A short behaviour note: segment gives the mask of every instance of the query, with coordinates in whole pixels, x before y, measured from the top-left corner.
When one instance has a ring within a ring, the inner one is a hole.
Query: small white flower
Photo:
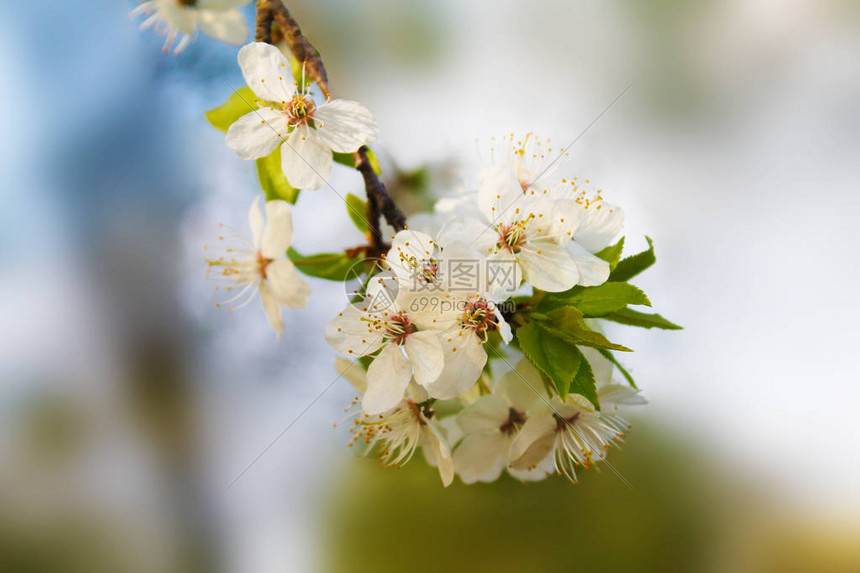
[[[251,0],[146,0],[130,12],[132,17],[143,14],[147,17],[140,26],[141,30],[152,27],[165,38],[163,49],[166,53],[176,43],[173,53],[178,54],[187,47],[198,27],[206,34],[218,40],[235,45],[241,45],[248,38],[248,28],[238,7],[248,4]]]
[[[566,291],[579,281],[579,270],[564,246],[571,240],[579,222],[579,214],[572,202],[555,200],[547,196],[547,191],[528,190],[524,192],[511,169],[506,168],[482,182],[478,195],[478,206],[487,222],[460,220],[451,223],[440,232],[439,240],[449,244],[468,244],[487,258],[489,289],[495,299],[502,299],[516,291],[523,279],[538,289],[551,292]]]
[[[280,145],[283,173],[293,187],[305,189],[318,189],[330,177],[333,161],[332,152],[353,153],[365,144],[375,141],[378,131],[376,122],[369,110],[357,102],[335,98],[317,106],[304,86],[298,86],[293,81],[289,62],[277,48],[265,43],[256,42],[244,46],[239,52],[238,61],[247,84],[259,99],[260,108],[245,115],[231,125],[226,136],[227,145],[245,159],[255,159],[269,155]]]
[[[430,464],[438,467],[443,484],[446,488],[453,481],[454,465],[449,445],[445,437],[445,431],[441,426],[433,410],[426,393],[421,387],[412,382],[409,386],[409,397],[401,400],[396,406],[382,413],[374,415],[362,414],[350,429],[353,437],[349,445],[353,445],[357,442],[363,442],[367,445],[365,455],[377,447],[380,462],[387,467],[393,466],[400,467],[409,461],[418,447],[422,447],[425,456]],[[366,379],[371,373],[367,372],[364,377],[367,385]],[[360,378],[360,373],[353,376]]]
[[[249,214],[249,222],[252,234],[251,242],[239,236],[233,237],[244,243],[239,247],[228,247],[226,256],[207,260],[209,266],[207,274],[212,278],[220,278],[233,283],[225,289],[229,292],[238,289],[238,294],[221,304],[237,304],[229,310],[240,307],[250,302],[258,290],[263,307],[272,326],[279,335],[284,329],[282,307],[301,308],[306,305],[310,292],[310,287],[299,275],[293,264],[285,255],[292,239],[293,230],[290,207],[285,201],[277,200],[267,202],[265,221],[258,197],[252,204]],[[217,272],[217,276],[212,276],[212,272]]]
[[[495,480],[512,460],[510,456],[511,444],[528,418],[527,412],[532,409],[535,401],[540,399],[537,393],[542,387],[542,383],[537,380],[540,385],[533,389],[523,380],[521,371],[525,360],[516,369],[503,376],[493,394],[485,395],[462,410],[457,416],[457,424],[465,436],[454,451],[454,469],[464,483],[469,484],[479,481],[490,482]],[[508,468],[509,473],[522,480],[541,479],[546,476],[547,467],[545,463],[542,468],[519,470]]]
[[[385,294],[388,288],[381,277],[370,282],[364,302],[348,306],[326,326],[326,339],[335,350],[351,359],[372,354],[379,350],[368,368],[368,385],[362,401],[362,407],[366,414],[379,414],[392,408],[401,401],[408,384],[414,378],[417,383],[423,386],[429,385],[439,377],[444,365],[443,347],[437,332],[429,330],[419,330],[409,311],[400,305],[397,300],[391,301]]]

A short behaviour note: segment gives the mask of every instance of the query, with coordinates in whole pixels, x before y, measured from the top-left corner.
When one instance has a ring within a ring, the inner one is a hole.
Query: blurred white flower
[[[244,46],[239,52],[238,61],[247,84],[259,99],[260,108],[245,115],[231,125],[226,136],[227,145],[245,159],[255,159],[269,155],[280,145],[283,174],[294,188],[317,189],[330,177],[333,161],[332,152],[351,153],[376,139],[378,132],[377,124],[370,111],[357,102],[335,98],[317,106],[304,86],[299,86],[293,81],[290,64],[285,56],[273,45],[256,42]]]
[[[454,469],[464,483],[469,484],[479,481],[490,482],[496,480],[511,461],[511,444],[527,420],[527,413],[540,398],[537,392],[541,391],[543,386],[538,376],[537,388],[532,388],[524,381],[522,369],[528,362],[522,361],[515,370],[503,376],[493,394],[485,395],[462,410],[456,417],[456,423],[465,436],[454,451]],[[522,480],[540,480],[553,468],[545,463],[540,468],[519,470],[508,468],[509,473]]]
[[[270,323],[279,335],[284,327],[281,307],[300,308],[305,306],[310,294],[310,287],[299,275],[294,265],[286,256],[286,252],[291,243],[293,231],[290,207],[285,201],[277,200],[267,202],[265,206],[265,221],[258,197],[252,204],[249,214],[249,220],[252,236],[251,242],[238,235],[229,238],[238,240],[242,246],[226,248],[227,255],[208,260],[207,276],[232,282],[224,289],[230,292],[238,288],[238,293],[228,300],[216,305],[235,304],[230,310],[249,304],[258,290],[262,304]],[[218,239],[222,241],[226,238],[222,236]]]
[[[235,45],[240,45],[248,39],[248,28],[242,15],[238,8],[250,2],[250,0],[146,0],[131,11],[131,16],[145,15],[147,17],[140,26],[141,30],[154,27],[157,32],[165,37],[163,49],[165,53],[175,44],[173,50],[176,55],[184,50],[191,41],[198,27],[206,34],[218,40]]]

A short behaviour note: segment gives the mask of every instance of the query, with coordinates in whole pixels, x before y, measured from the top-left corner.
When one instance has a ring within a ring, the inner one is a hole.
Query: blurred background
[[[608,470],[587,472],[577,487],[555,479],[526,486],[505,478],[491,485],[441,487],[438,477],[418,460],[398,472],[355,457],[338,422],[353,391],[341,380],[283,432],[334,379],[333,353],[322,339],[324,323],[344,303],[341,285],[311,279],[314,295],[308,308],[286,314],[287,332],[277,341],[257,302],[234,314],[215,309],[217,295],[206,282],[203,245],[215,239],[219,222],[245,232],[247,208],[258,190],[253,164],[237,157],[202,116],[242,84],[235,48],[201,37],[179,57],[161,55],[161,40],[128,17],[132,2],[0,2],[1,115],[0,188],[0,563],[4,571],[530,571],[581,567],[590,571],[859,571],[860,561],[860,433],[856,419],[860,387],[857,241],[860,202],[860,4],[842,0],[626,0],[620,1],[456,0],[289,0],[288,5],[326,62],[334,93],[367,104],[380,122],[382,137],[376,147],[392,189],[415,211],[429,198],[472,187],[494,136],[534,131],[562,147],[573,141],[634,79],[636,83],[571,148],[562,172],[591,180],[610,202],[624,206],[630,251],[654,238],[659,263],[638,280],[660,313],[687,328],[679,332],[612,330],[612,337],[637,351],[625,359],[651,403],[630,415],[635,429],[611,461],[633,489]],[[325,189],[302,194],[295,209],[296,249],[307,253],[341,249],[362,242],[338,196]],[[364,194],[358,173],[336,168],[331,184],[341,194]]]

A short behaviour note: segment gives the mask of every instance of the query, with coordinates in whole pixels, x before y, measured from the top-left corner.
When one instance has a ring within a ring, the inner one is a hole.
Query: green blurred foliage
[[[524,484],[505,476],[496,483],[465,486],[458,481],[444,490],[436,473],[417,456],[402,470],[383,469],[370,459],[356,460],[345,467],[331,496],[324,531],[326,572],[491,571],[497,573],[531,571],[646,572],[702,571],[718,521],[708,494],[710,482],[682,449],[667,442],[645,424],[636,424],[625,451],[613,451],[609,461],[635,491],[605,466],[583,472],[577,486],[553,475],[538,483]]]

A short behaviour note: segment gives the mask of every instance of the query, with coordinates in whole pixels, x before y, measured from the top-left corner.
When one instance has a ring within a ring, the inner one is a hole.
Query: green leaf
[[[324,253],[306,256],[302,255],[290,246],[287,252],[288,256],[300,272],[309,276],[330,280],[343,281],[348,278],[348,271],[363,260],[357,257],[351,258],[344,253]]]
[[[599,352],[606,358],[615,365],[628,382],[632,388],[639,390],[635,382],[632,376],[620,363],[616,358],[612,352],[606,349],[598,349]]]
[[[355,168],[355,161],[353,155],[350,153],[340,153],[336,152],[332,154],[335,162],[351,168]],[[371,148],[368,146],[366,154],[373,170],[377,175],[381,175],[381,168],[377,157]]]
[[[578,309],[587,317],[600,317],[606,314],[623,309],[629,304],[633,304],[650,306],[651,302],[645,294],[638,288],[627,283],[613,282],[608,282],[601,285],[592,287],[576,287],[567,292],[549,294],[542,300],[538,307],[542,311],[559,308],[565,306],[574,306]]]
[[[368,223],[366,219],[367,207],[367,202],[352,193],[348,193],[345,200],[349,216],[352,221],[359,230],[363,233],[368,233]]]
[[[625,258],[620,261],[610,275],[609,280],[619,282],[625,282],[644,271],[656,262],[652,239],[646,236],[649,247],[647,250]]]
[[[205,115],[207,119],[213,126],[222,131],[226,132],[228,129],[236,120],[250,112],[259,108],[256,96],[250,88],[246,86],[241,88],[233,93],[224,104],[208,111]]]
[[[300,190],[295,188],[290,185],[283,173],[281,163],[281,152],[279,145],[270,155],[256,160],[257,171],[260,185],[266,196],[266,201],[281,199],[293,204],[295,203],[299,194]]]
[[[671,322],[658,314],[648,314],[629,309],[622,309],[603,316],[602,318],[626,325],[635,326],[645,328],[657,328],[669,330],[679,330],[684,328]]]
[[[624,346],[610,342],[604,335],[591,329],[585,324],[583,313],[573,306],[566,306],[546,313],[546,318],[539,321],[540,325],[548,331],[572,343],[585,346],[623,351],[633,351]],[[533,314],[534,319],[538,316]]]
[[[582,356],[580,366],[570,386],[570,392],[580,394],[585,397],[599,410],[600,408],[595,380],[591,366],[586,358]]]
[[[539,323],[531,322],[517,329],[516,334],[521,349],[534,366],[551,380],[559,394],[562,398],[567,395],[582,361],[582,356],[578,349],[572,344],[546,330]]]
[[[622,253],[625,239],[623,236],[616,244],[609,246],[594,254],[599,258],[610,263],[610,270],[614,270],[618,264]]]

